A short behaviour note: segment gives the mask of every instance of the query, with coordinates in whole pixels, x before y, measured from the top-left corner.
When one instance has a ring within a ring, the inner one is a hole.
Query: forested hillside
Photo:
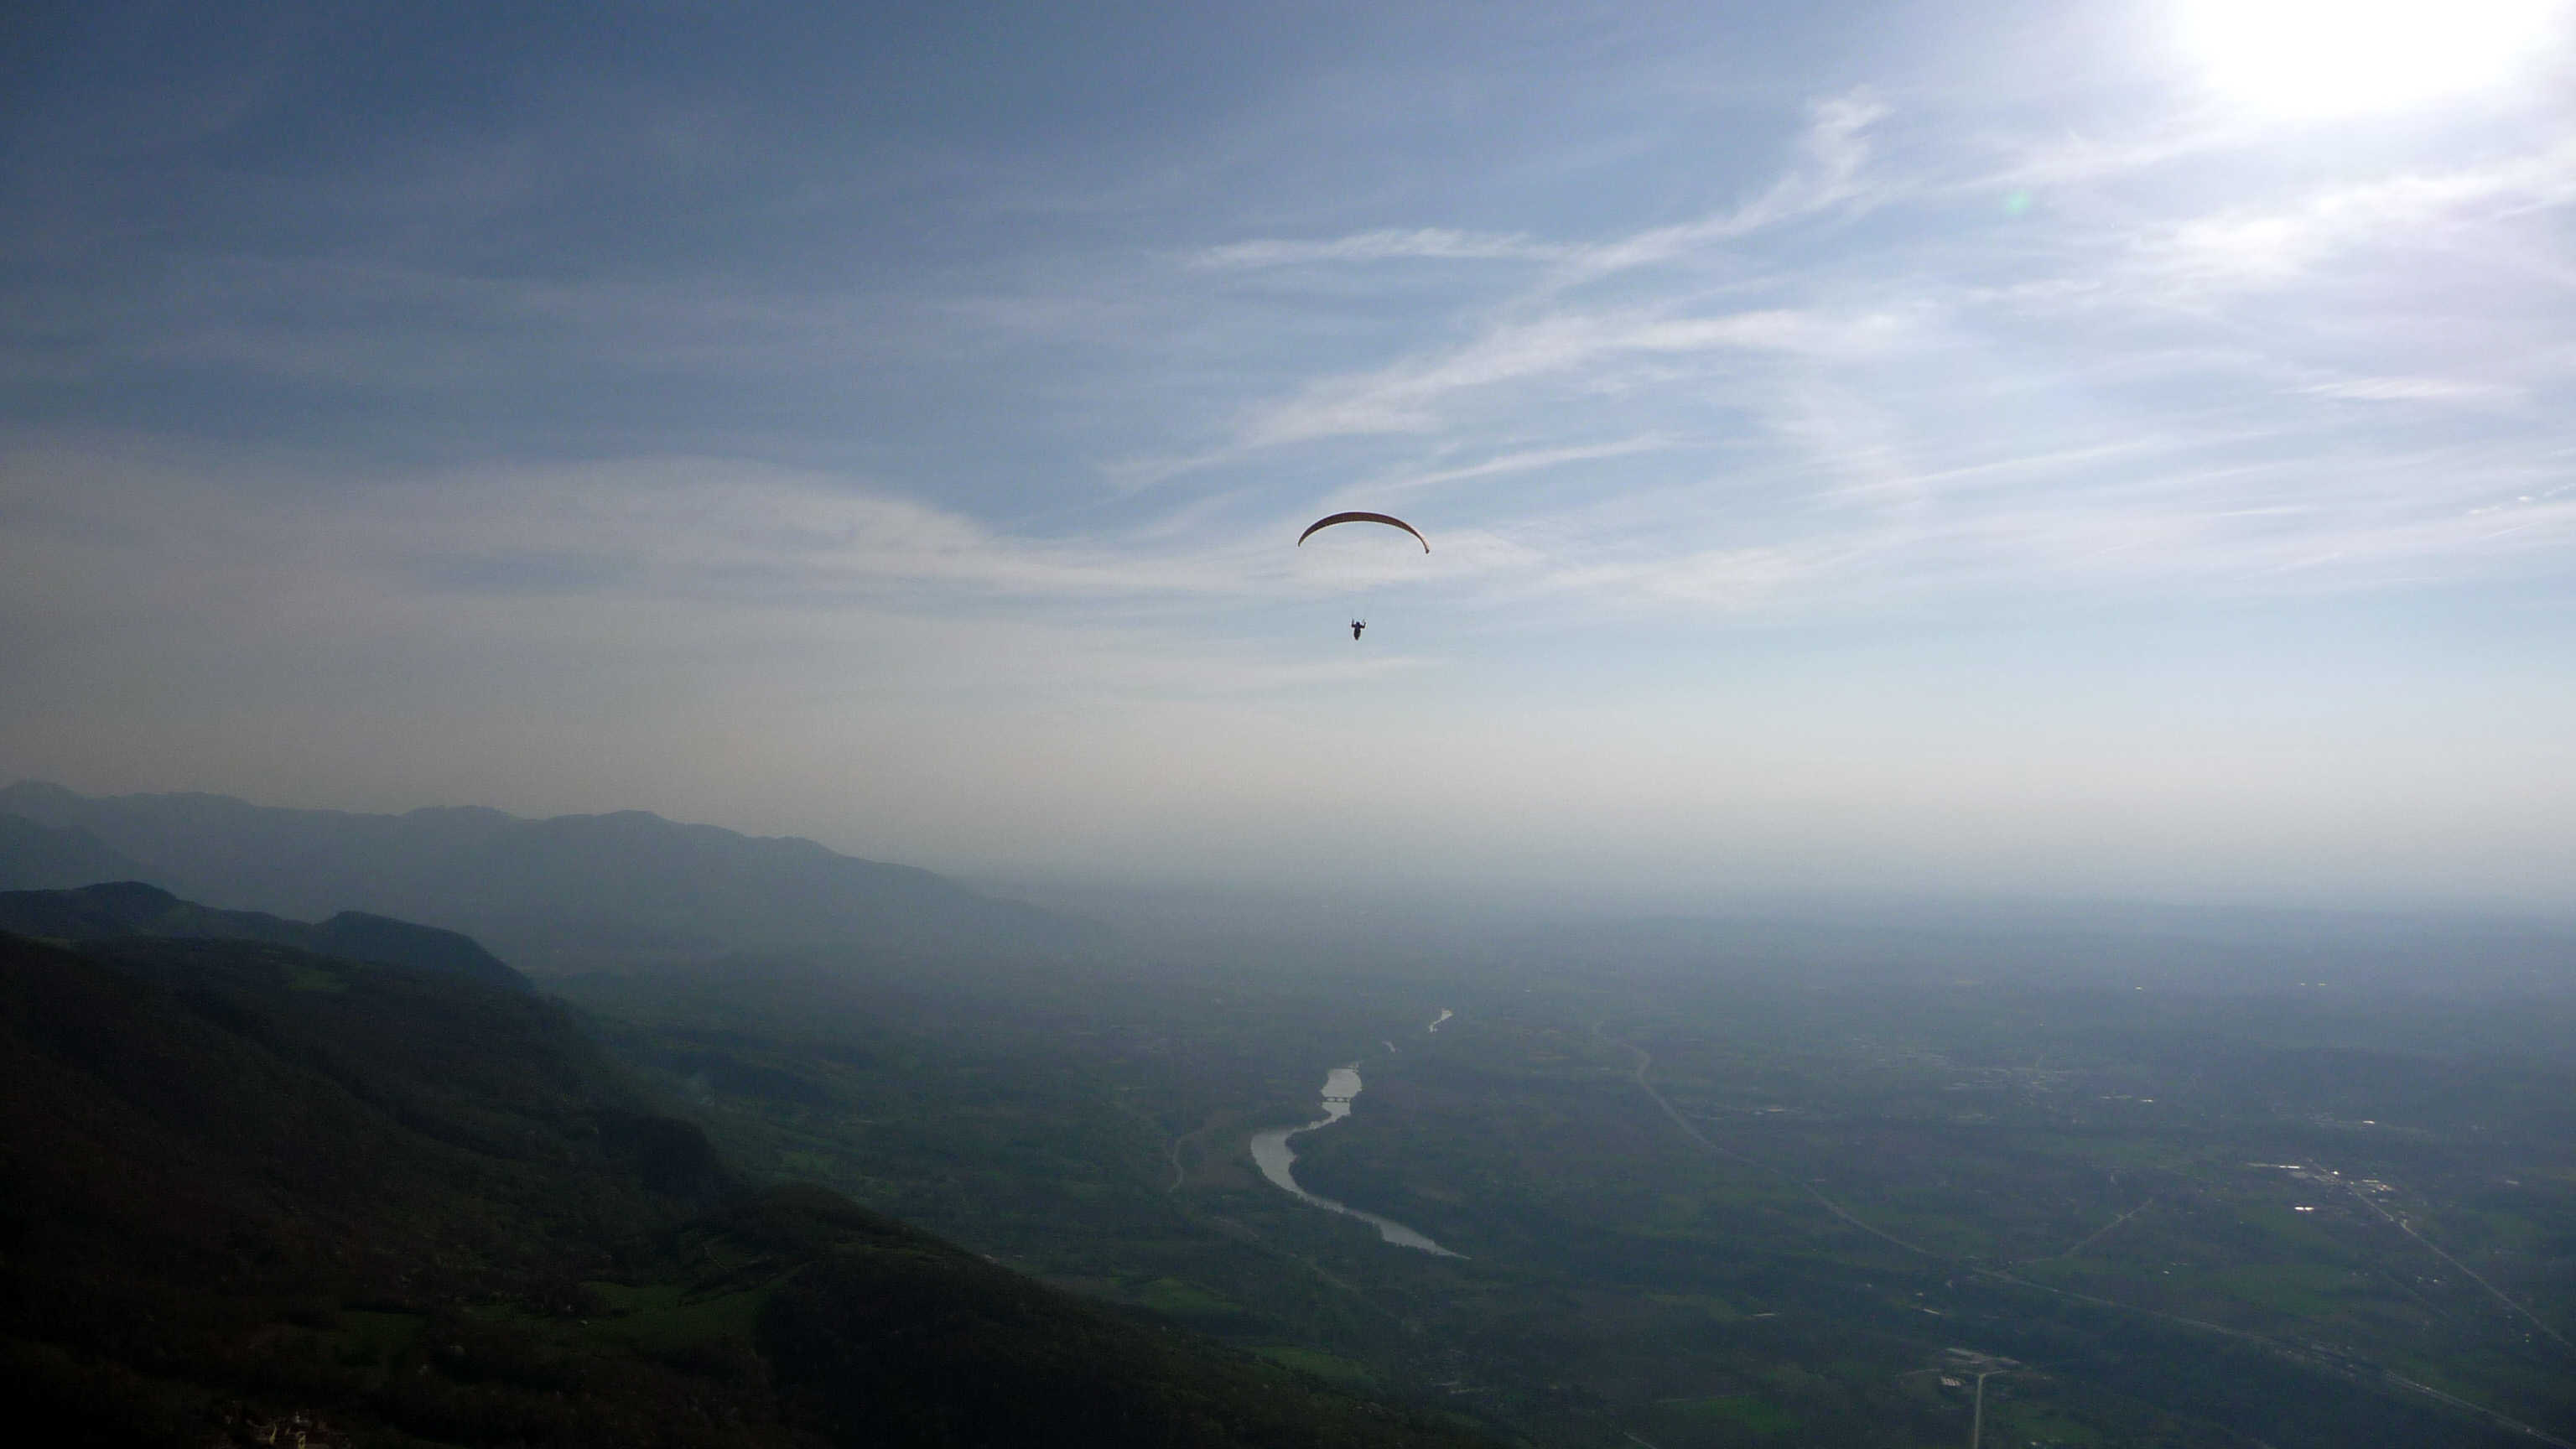
[[[0,1348],[18,1414],[65,1420],[92,1442],[409,1444],[1468,1445],[1474,1435],[1072,1298],[817,1188],[746,1189],[693,1125],[657,1114],[593,1048],[573,1014],[548,999],[453,972],[361,964],[259,940],[122,936],[69,947],[0,935]]]

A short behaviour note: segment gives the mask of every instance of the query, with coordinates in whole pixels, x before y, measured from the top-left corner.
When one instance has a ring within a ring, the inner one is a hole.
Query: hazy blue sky
[[[1409,5],[17,6],[0,55],[0,774],[368,809],[472,801],[537,813],[630,806],[950,869],[1556,885],[1673,903],[1787,889],[2569,904],[2576,838],[2576,98],[2566,6],[2526,0],[2439,4]],[[1407,514],[1437,551],[1349,535],[1289,546],[1309,517],[1346,506]]]

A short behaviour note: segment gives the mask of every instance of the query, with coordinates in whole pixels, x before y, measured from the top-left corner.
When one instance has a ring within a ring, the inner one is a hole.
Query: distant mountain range
[[[519,964],[566,970],[609,960],[688,959],[752,949],[861,948],[925,954],[1062,952],[1089,947],[1103,934],[1089,922],[978,894],[926,870],[851,858],[800,838],[758,838],[633,811],[532,820],[485,808],[427,808],[395,815],[264,807],[224,796],[189,793],[88,797],[51,784],[24,782],[0,790],[0,887],[29,890],[134,878],[225,908],[312,919],[350,910],[429,922],[471,934]]]
[[[77,826],[54,826],[18,814],[0,814],[0,889],[25,891],[54,889],[142,877],[146,869]]]

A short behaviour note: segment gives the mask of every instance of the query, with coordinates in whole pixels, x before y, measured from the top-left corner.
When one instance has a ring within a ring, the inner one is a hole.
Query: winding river
[[[1250,1152],[1261,1174],[1274,1185],[1313,1206],[1362,1220],[1374,1226],[1384,1242],[1450,1258],[1463,1256],[1445,1248],[1413,1228],[1305,1190],[1296,1183],[1291,1170],[1296,1155],[1288,1144],[1292,1136],[1332,1125],[1351,1114],[1351,1101],[1362,1089],[1362,1080],[1355,1063],[1330,1070],[1323,1087],[1321,1109],[1324,1115],[1311,1123],[1265,1129],[1251,1136]],[[1451,1014],[1443,1010],[1443,1021]]]

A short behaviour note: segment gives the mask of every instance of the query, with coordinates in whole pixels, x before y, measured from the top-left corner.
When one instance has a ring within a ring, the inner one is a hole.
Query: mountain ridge
[[[535,989],[528,980],[465,934],[364,912],[342,911],[319,923],[297,922],[259,911],[227,911],[196,905],[148,883],[122,880],[57,891],[0,891],[0,930],[38,939],[80,942],[144,937],[253,940],[362,963],[455,973],[493,985],[524,992]]]
[[[106,881],[140,878],[145,868],[77,825],[53,825],[13,813],[0,813],[0,890],[43,890],[69,888]]]
[[[1104,936],[1094,923],[976,892],[925,869],[848,857],[802,837],[757,837],[635,810],[529,819],[482,806],[429,806],[398,814],[292,809],[199,792],[92,797],[40,781],[0,787],[0,811],[56,831],[75,828],[139,867],[129,875],[210,905],[304,919],[354,910],[459,929],[525,966],[573,969],[607,960],[700,959],[740,950],[857,947],[919,955],[1081,952]]]

